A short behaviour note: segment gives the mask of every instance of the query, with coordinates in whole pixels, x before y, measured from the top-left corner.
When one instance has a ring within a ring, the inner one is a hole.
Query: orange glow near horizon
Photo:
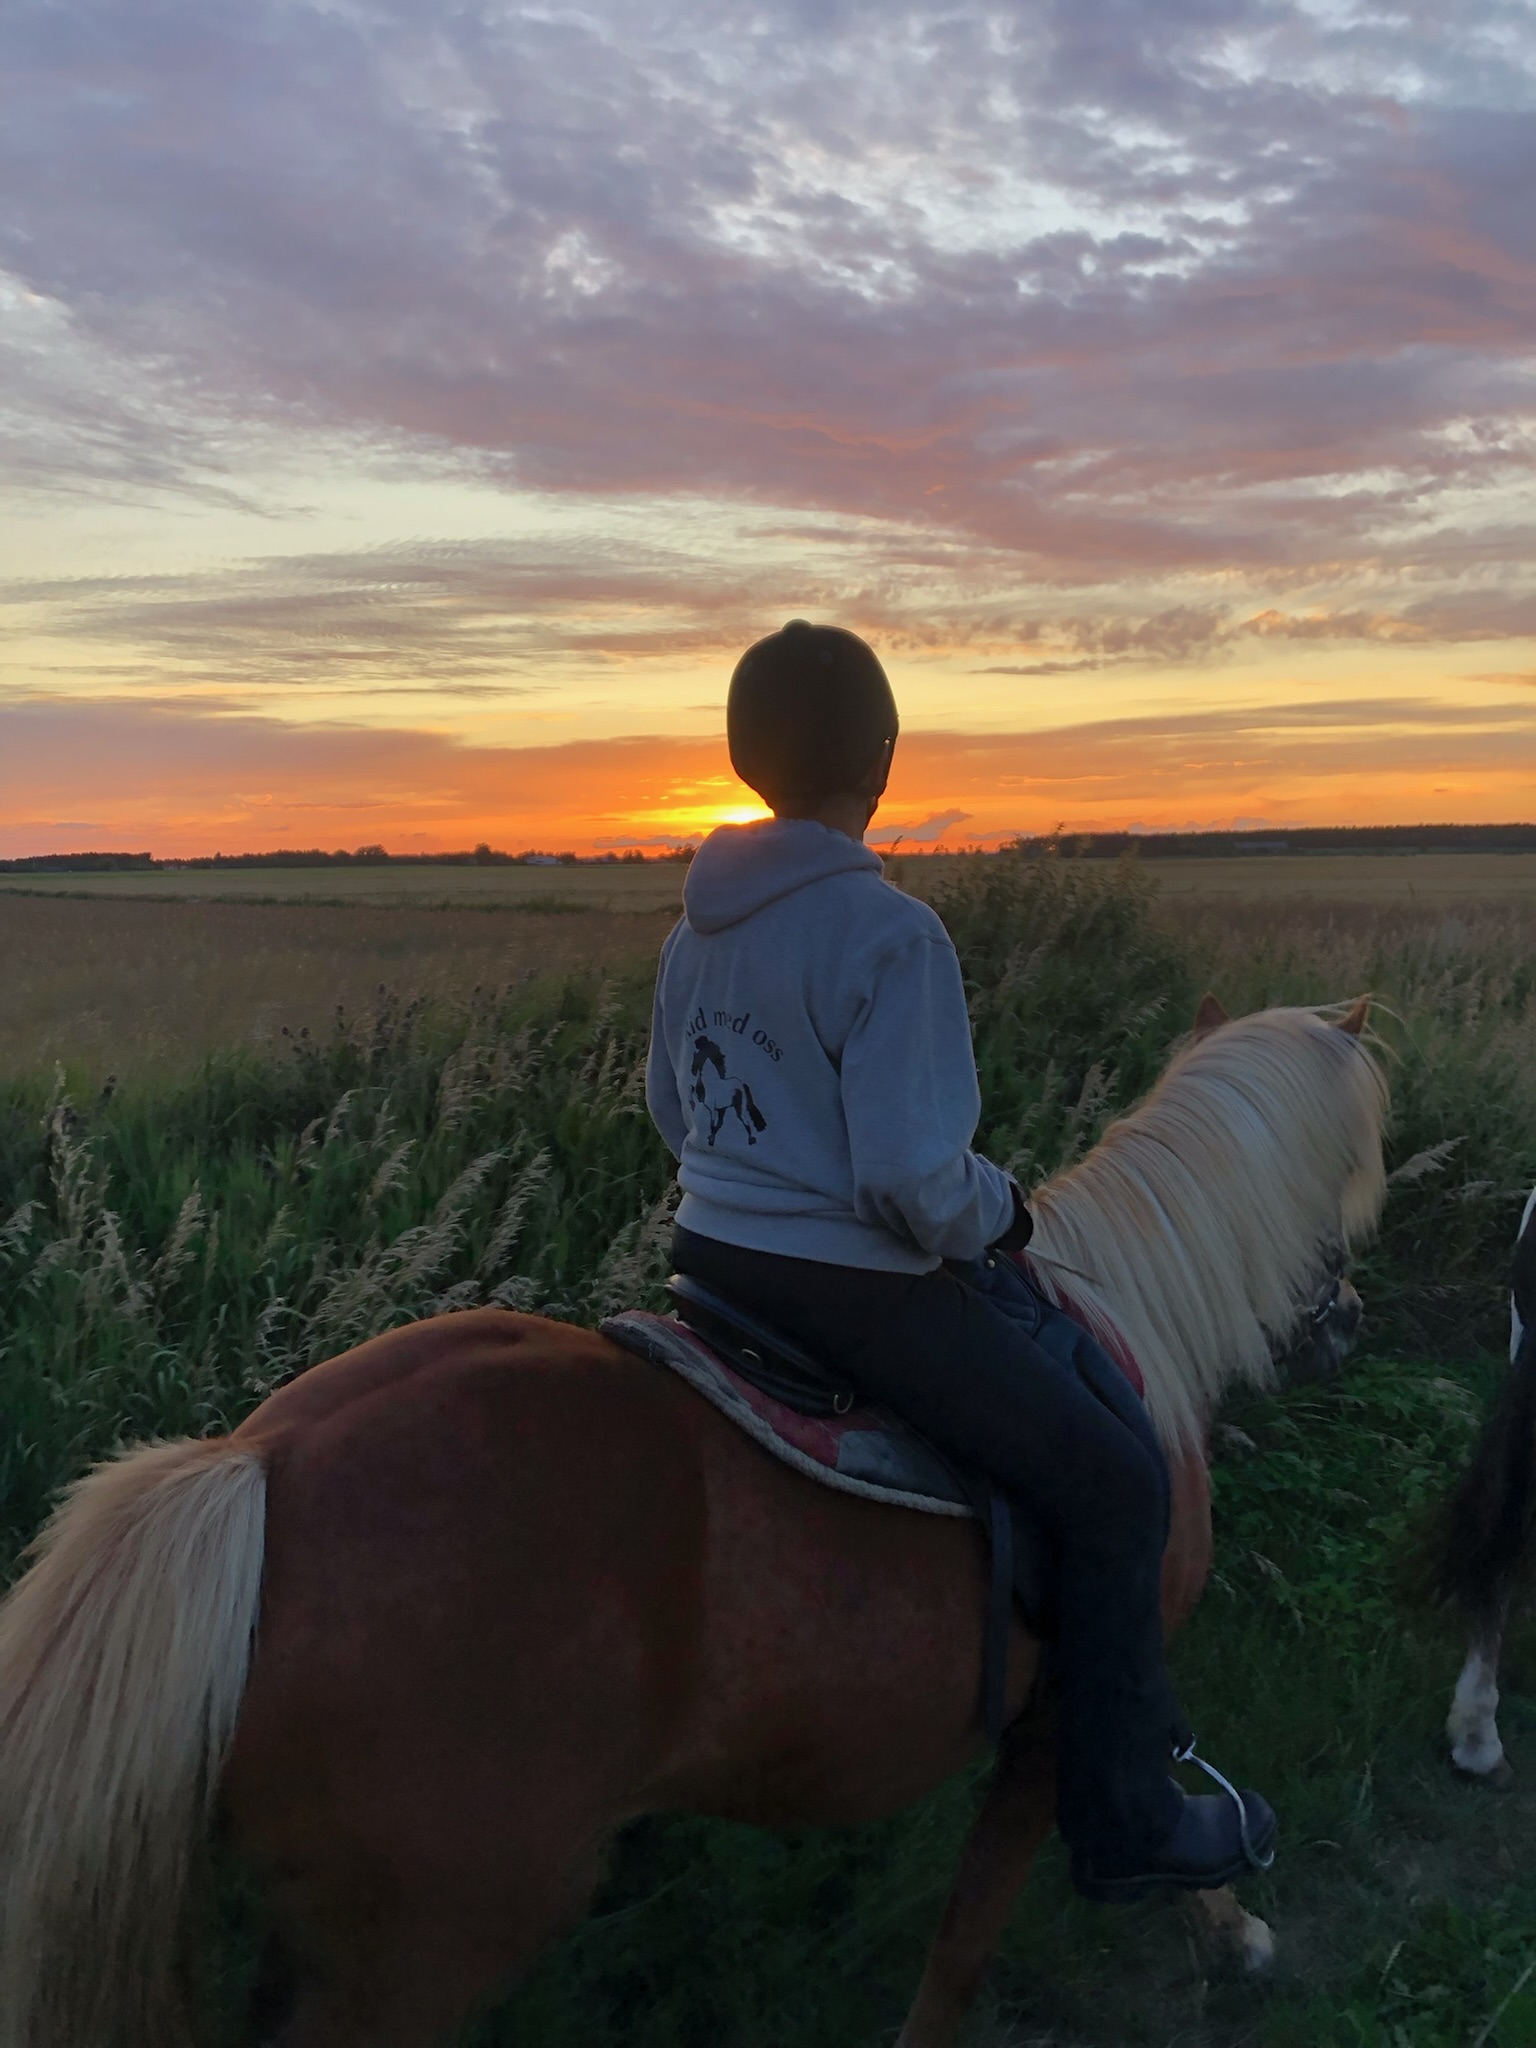
[[[688,806],[635,818],[631,822],[635,831],[650,830],[671,833],[684,838],[700,833],[707,833],[722,825],[742,825],[760,821],[772,815],[768,807],[760,803],[745,803],[704,806]]]
[[[653,850],[767,813],[730,774],[722,737],[624,736],[531,747],[467,744],[442,734],[397,727],[288,724],[272,717],[198,715],[182,708],[82,701],[32,705],[30,718],[11,717],[0,759],[0,855],[95,849],[149,850],[162,857],[380,844],[397,853],[461,850],[482,841],[507,850]],[[1133,717],[1027,733],[904,732],[872,836],[914,850],[987,843],[1052,830],[1257,828],[1333,824],[1514,821],[1530,817],[1536,781],[1536,734],[1526,693],[1502,705],[1383,704],[1373,722],[1364,706],[1319,704]]]
[[[674,537],[676,564],[644,607],[618,621],[574,594],[523,618],[527,641],[473,638],[516,560],[474,537],[510,517],[507,500],[484,492],[439,493],[422,509],[403,483],[367,496],[368,534],[352,532],[346,505],[315,515],[334,548],[301,573],[253,555],[252,513],[227,512],[200,536],[255,566],[200,569],[164,596],[118,525],[65,551],[124,569],[20,603],[0,703],[0,856],[91,850],[150,850],[164,857],[381,844],[395,852],[659,849],[766,813],[730,771],[721,732],[727,679],[743,645],[802,606],[787,594],[816,558],[811,543],[780,539],[785,595],[745,602],[711,553],[726,525],[661,507],[649,531]],[[1373,611],[1330,618],[1299,602],[1284,610],[1222,596],[1219,581],[1127,586],[1157,630],[1133,647],[1064,614],[1054,626],[966,614],[954,588],[911,586],[896,603],[828,600],[824,610],[865,633],[888,666],[904,727],[873,839],[911,850],[997,843],[1022,832],[1528,820],[1536,790],[1536,633],[1510,630],[1494,644],[1495,613],[1457,625],[1460,641],[1403,634]],[[363,602],[348,608],[359,538],[381,536],[419,511],[468,527],[463,553],[380,554]],[[574,559],[623,554],[623,520],[609,534],[567,508],[555,533]],[[145,522],[145,558],[159,561],[175,536]]]

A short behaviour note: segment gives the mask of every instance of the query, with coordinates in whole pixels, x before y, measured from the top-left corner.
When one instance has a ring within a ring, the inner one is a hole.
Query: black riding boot
[[[1191,1888],[1218,1887],[1271,1860],[1276,1819],[1256,1792],[1187,1795],[1168,1773],[1175,1756],[1194,1751],[1165,1670],[1160,1618],[1145,1625],[1141,1639],[1118,1633],[1134,1604],[1152,1608],[1156,1586],[1120,1601],[1105,1601],[1090,1577],[1069,1569],[1062,1584],[1057,1654],[1062,1681],[1058,1773],[1058,1823],[1071,1852],[1071,1876],[1078,1891],[1100,1902],[1132,1901],[1157,1885]]]

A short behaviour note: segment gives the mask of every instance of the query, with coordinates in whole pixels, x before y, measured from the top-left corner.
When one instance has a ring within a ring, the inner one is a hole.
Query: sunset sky
[[[665,845],[751,810],[723,752],[724,686],[741,647],[794,614],[849,624],[876,644],[905,722],[882,829],[913,844],[983,843],[1045,829],[1536,818],[1536,9],[1526,0],[1074,0],[998,6],[865,0],[595,0],[583,7],[412,0],[6,0],[0,46],[0,855],[113,846],[167,854],[382,842],[391,848]]]

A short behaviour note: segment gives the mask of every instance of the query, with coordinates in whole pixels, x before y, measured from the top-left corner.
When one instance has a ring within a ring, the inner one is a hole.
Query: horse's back
[[[261,1624],[224,1796],[242,1844],[273,1867],[335,1866],[334,1832],[355,1846],[361,1896],[376,1887],[360,1866],[452,1841],[484,1869],[504,1865],[495,1838],[537,1861],[535,1843],[592,1831],[665,1761],[686,1712],[698,1651],[704,1489],[690,1437],[667,1412],[682,1392],[589,1332],[493,1310],[441,1318],[388,1334],[308,1373],[256,1411],[240,1433],[261,1446],[268,1466],[267,1546]]]
[[[234,1433],[239,1439],[275,1441],[299,1430],[309,1431],[349,1410],[354,1423],[367,1403],[409,1407],[425,1402],[441,1413],[443,1391],[451,1384],[465,1389],[483,1377],[490,1381],[516,1368],[522,1375],[557,1370],[564,1376],[597,1368],[613,1369],[613,1348],[593,1332],[539,1317],[493,1307],[427,1318],[391,1329],[309,1369],[271,1395]]]

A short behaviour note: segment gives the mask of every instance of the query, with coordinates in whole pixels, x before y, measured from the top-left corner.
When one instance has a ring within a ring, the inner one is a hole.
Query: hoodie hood
[[[693,931],[706,935],[726,929],[786,895],[832,876],[855,871],[883,874],[882,858],[869,848],[814,820],[774,818],[745,826],[720,826],[703,841],[689,866],[683,890],[684,916]]]

